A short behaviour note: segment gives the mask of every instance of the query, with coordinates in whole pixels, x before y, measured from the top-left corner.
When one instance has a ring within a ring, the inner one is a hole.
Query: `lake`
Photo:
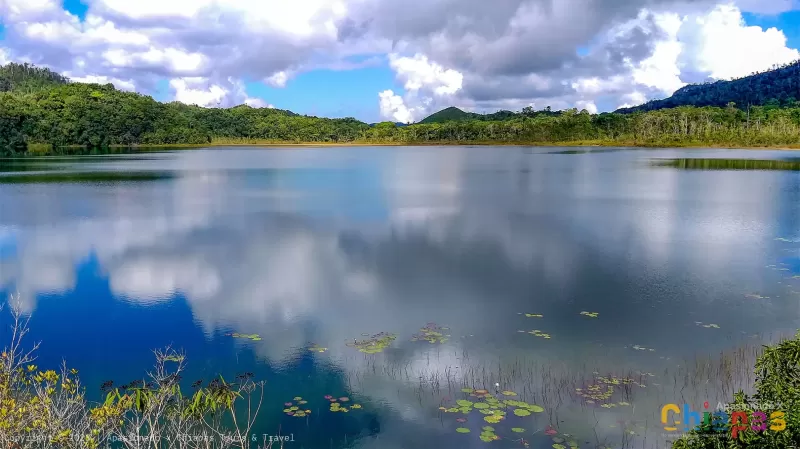
[[[741,150],[507,147],[367,147],[279,148],[235,147],[98,156],[42,158],[0,162],[0,293],[31,316],[29,343],[40,341],[37,365],[57,368],[63,359],[79,372],[91,400],[103,399],[102,383],[121,385],[143,377],[154,362],[153,350],[170,345],[186,352],[185,384],[249,372],[268,383],[255,434],[292,435],[285,448],[382,448],[552,447],[553,438],[585,448],[662,448],[673,438],[660,421],[661,405],[728,402],[735,389],[751,389],[752,366],[760,345],[794,333],[800,324],[800,164],[795,152]],[[525,402],[532,413],[508,414],[489,431],[490,443],[480,440],[489,415],[455,402],[492,400],[464,390],[488,389],[491,396]],[[341,414],[330,410],[330,396],[362,406]],[[303,397],[312,413],[300,418],[286,414]]]

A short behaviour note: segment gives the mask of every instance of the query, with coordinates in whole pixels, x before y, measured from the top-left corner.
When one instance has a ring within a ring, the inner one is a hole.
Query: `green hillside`
[[[617,110],[618,113],[626,113],[655,110],[683,106],[692,106],[701,107],[708,106],[725,107],[730,103],[734,103],[736,107],[746,109],[750,106],[800,107],[800,60],[772,70],[728,81],[718,81],[710,83],[688,85],[678,90],[669,98],[658,100],[654,100],[639,106]]]
[[[419,122],[421,124],[442,123],[454,121],[465,121],[469,120],[486,121],[502,121],[525,117],[533,117],[541,115],[558,115],[560,112],[552,111],[549,107],[543,110],[535,111],[530,107],[525,107],[521,112],[516,112],[505,110],[487,114],[482,114],[467,112],[455,107],[449,107],[427,117]]]
[[[101,152],[113,146],[168,145],[327,143],[348,144],[355,143],[402,145],[425,144],[506,144],[650,146],[789,146],[800,147],[800,107],[782,107],[774,102],[742,110],[726,103],[726,107],[706,107],[683,106],[632,114],[607,113],[597,114],[577,110],[553,111],[548,108],[536,111],[529,106],[518,112],[501,111],[491,114],[470,113],[453,107],[436,113],[419,123],[406,126],[389,121],[371,125],[352,118],[331,119],[296,114],[290,111],[241,105],[229,108],[207,108],[175,102],[161,103],[146,95],[118,90],[111,84],[103,85],[71,82],[57,73],[31,66],[16,64],[0,68],[3,86],[0,96],[0,155]],[[783,92],[776,87],[764,85],[763,92]]]

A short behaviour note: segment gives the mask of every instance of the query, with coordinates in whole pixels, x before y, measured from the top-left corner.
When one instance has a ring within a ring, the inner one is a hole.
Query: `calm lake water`
[[[750,389],[755,351],[761,345],[800,328],[800,162],[796,153],[772,151],[483,147],[381,147],[274,149],[237,147],[97,157],[71,157],[0,162],[0,295],[19,294],[19,305],[31,316],[29,342],[41,341],[38,365],[56,367],[63,359],[79,371],[92,399],[102,398],[101,383],[111,379],[118,385],[142,377],[154,361],[151,350],[171,345],[187,352],[186,383],[249,372],[268,383],[256,434],[293,435],[286,448],[388,448],[551,447],[553,437],[576,441],[581,448],[666,447],[671,437],[660,422],[661,405],[726,401],[736,388]],[[486,414],[441,412],[460,399],[474,400],[462,388],[495,390],[495,383],[545,410],[526,417],[510,414],[493,428],[500,439],[487,444],[479,438]],[[351,342],[382,332],[397,336],[390,346],[375,354],[361,353]],[[301,419],[282,412],[296,395],[306,399],[313,414]],[[443,342],[411,341],[428,322],[450,338]],[[324,396],[346,397],[363,408],[333,414]],[[610,381],[612,396],[590,402],[581,393]],[[262,339],[233,338],[232,333],[257,334]],[[665,161],[684,158],[712,161]]]

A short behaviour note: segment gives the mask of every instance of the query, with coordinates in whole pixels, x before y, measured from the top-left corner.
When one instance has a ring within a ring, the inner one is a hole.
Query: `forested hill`
[[[647,111],[684,106],[709,106],[724,107],[731,103],[742,109],[746,109],[750,106],[761,106],[766,105],[784,107],[800,107],[800,60],[796,62],[768,71],[729,81],[718,81],[711,83],[688,85],[678,90],[669,98],[651,101],[642,105],[629,108],[623,108],[615,111],[619,113],[628,113],[640,111]]]
[[[522,111],[518,112],[503,110],[494,113],[482,114],[464,111],[456,107],[448,107],[425,118],[418,123],[422,124],[441,123],[456,121],[467,121],[471,120],[484,121],[501,121],[526,117],[530,118],[540,115],[557,115],[561,112],[552,111],[550,107],[540,111],[535,111],[530,107],[525,107]]]
[[[24,64],[10,63],[0,67],[0,92],[7,92],[11,91],[28,93],[42,90],[59,85],[67,84],[69,80],[63,76],[46,68],[37,67],[26,63]]]
[[[586,144],[644,146],[722,145],[727,146],[800,146],[800,107],[780,108],[773,104],[752,107],[746,112],[731,105],[724,107],[680,107],[634,114],[592,114],[574,109],[562,111],[524,109],[518,112],[506,111],[482,115],[451,108],[420,123],[404,126],[391,122],[368,124],[352,118],[333,119],[299,115],[290,111],[242,105],[230,108],[205,108],[176,102],[162,103],[142,94],[116,90],[114,86],[73,82],[50,70],[17,64],[0,68],[0,155],[92,152],[115,146],[190,144],[322,143],[413,144]]]

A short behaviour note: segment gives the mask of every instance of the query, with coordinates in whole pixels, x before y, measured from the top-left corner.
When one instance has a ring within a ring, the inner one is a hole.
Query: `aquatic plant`
[[[526,417],[534,413],[542,413],[545,409],[538,405],[511,399],[500,399],[489,393],[488,390],[480,389],[462,388],[462,392],[475,400],[461,399],[456,400],[454,406],[449,408],[440,405],[439,410],[445,413],[456,413],[467,415],[475,411],[483,415],[483,421],[489,424],[496,424],[506,420],[510,413],[516,417]],[[500,438],[492,426],[483,426],[480,438],[484,442],[494,441]],[[502,396],[518,396],[515,392],[508,390],[502,391]],[[511,430],[516,433],[525,432],[523,427],[515,427]],[[466,422],[467,418],[463,417],[455,418],[458,423]]]
[[[347,347],[353,347],[366,354],[373,354],[383,352],[383,350],[390,346],[395,339],[396,341],[396,335],[391,333],[381,332],[363,340],[354,339],[352,343],[347,343]]]
[[[421,328],[419,333],[412,336],[412,341],[426,341],[432,344],[439,343],[446,343],[451,335],[444,333],[450,328],[440,326],[435,323],[427,323],[425,327]]]
[[[305,417],[311,414],[313,412],[305,407],[304,407],[308,402],[301,397],[297,396],[293,398],[292,402],[288,402],[284,403],[284,407],[283,411],[286,415],[300,418]]]
[[[576,394],[583,399],[586,404],[596,404],[604,408],[612,408],[620,406],[630,406],[629,402],[622,400],[611,400],[616,392],[625,390],[625,386],[638,386],[643,388],[646,386],[632,378],[624,377],[621,378],[614,376],[607,377],[598,375],[594,378],[594,382],[584,387],[575,389]]]
[[[225,334],[225,336],[229,336],[235,338],[248,339],[252,341],[259,341],[263,339],[257,334],[243,334],[235,332],[233,333],[229,333]]]
[[[543,316],[544,315],[538,314],[525,313],[525,316],[531,318],[542,318]]]
[[[350,401],[350,398],[345,396],[336,398],[331,395],[326,395],[323,397],[330,402],[330,406],[329,410],[332,412],[341,412],[346,413],[352,410],[362,409],[362,406],[359,404],[353,404],[349,406],[342,404]]]
[[[597,312],[593,312],[584,311],[580,312],[580,315],[583,315],[591,318],[595,318],[598,317],[599,313]]]
[[[308,350],[314,352],[323,353],[329,349],[325,347],[321,347],[315,343],[308,348]]]
[[[546,333],[544,333],[537,329],[534,329],[536,330],[527,331],[527,333],[535,336],[538,337],[546,339],[551,339],[551,335]]]
[[[705,324],[701,322],[697,321],[696,320],[695,324],[702,327],[707,328],[720,328],[720,326],[716,324]]]

